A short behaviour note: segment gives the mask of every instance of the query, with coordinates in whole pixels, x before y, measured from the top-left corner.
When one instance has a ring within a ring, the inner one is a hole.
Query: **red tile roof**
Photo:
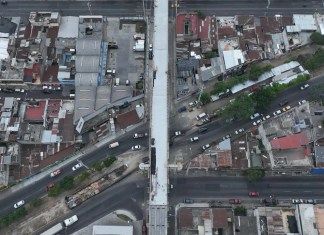
[[[299,148],[308,144],[309,142],[307,136],[308,135],[304,132],[296,134],[295,134],[280,138],[276,139],[274,139],[270,142],[273,149],[282,149],[280,150],[288,149],[292,149]]]
[[[226,209],[222,208],[216,208],[212,210],[213,214],[213,227],[216,228],[228,228],[227,213]]]
[[[59,66],[49,66],[44,73],[43,79],[43,83],[55,83],[59,84],[60,83],[57,77],[58,75]]]
[[[185,208],[183,207],[179,209],[179,228],[182,229],[188,229],[193,228],[193,220],[192,209],[190,208]]]
[[[230,150],[220,151],[222,150],[218,151],[217,152],[217,166],[219,167],[223,167],[227,168],[228,167],[232,167],[232,155]]]
[[[196,13],[191,13],[193,14],[178,14],[177,19],[177,27],[176,25],[177,34],[184,34],[184,23],[185,21],[189,21],[190,23],[191,31],[193,35],[197,35],[198,38],[203,39],[208,39],[209,37],[209,33],[210,17],[206,17],[205,20],[201,20]]]
[[[44,101],[39,101],[38,104],[40,105],[36,106],[29,105],[26,107],[25,116],[24,120],[27,121],[41,121],[43,120],[43,116],[45,111],[46,102]]]
[[[132,110],[132,111],[118,115],[116,119],[117,124],[123,129],[127,128],[129,126],[137,123],[141,121],[140,120],[136,111],[137,110]]]

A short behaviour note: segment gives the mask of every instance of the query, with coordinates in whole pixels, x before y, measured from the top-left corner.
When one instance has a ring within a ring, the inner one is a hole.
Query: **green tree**
[[[60,187],[65,190],[69,190],[73,188],[74,186],[74,180],[73,176],[65,176],[61,182],[60,183]]]
[[[243,174],[249,182],[261,180],[265,175],[265,171],[263,169],[257,168],[251,168],[246,170],[245,170]]]
[[[92,167],[95,171],[101,171],[104,167],[103,163],[101,162],[97,162],[93,164]]]
[[[210,97],[209,93],[205,92],[203,92],[200,96],[200,102],[204,105],[208,104],[210,101]]]
[[[84,181],[85,179],[89,178],[90,174],[88,171],[86,171],[82,172],[78,177],[79,182],[80,181]]]
[[[246,210],[247,209],[243,206],[236,206],[234,209],[234,215],[237,216],[245,216],[247,215]]]
[[[31,201],[31,205],[34,207],[39,207],[42,203],[42,199],[40,198],[36,198]]]
[[[206,17],[204,13],[203,13],[199,10],[196,11],[196,12],[198,16],[201,20],[205,20]]]
[[[266,88],[262,88],[256,91],[252,96],[256,103],[256,110],[260,112],[263,112],[268,108],[270,103],[274,100],[276,96],[276,92],[270,87],[264,87]]]
[[[113,156],[114,157],[110,157],[104,160],[103,162],[105,167],[108,167],[112,165],[114,161],[115,162],[117,159],[117,158]]]
[[[251,67],[249,74],[249,79],[255,81],[257,81],[260,76],[264,73],[272,69],[272,65],[268,64],[268,65],[262,67],[254,65],[252,66]]]
[[[241,95],[237,97],[233,103],[226,107],[223,113],[223,118],[228,119],[235,118],[240,120],[249,119],[250,116],[254,113],[255,109],[254,110],[255,104],[252,98],[249,96],[245,94],[241,94]]]
[[[322,35],[318,32],[313,32],[315,33],[312,33],[310,37],[311,41],[319,45],[324,45],[324,36]]]

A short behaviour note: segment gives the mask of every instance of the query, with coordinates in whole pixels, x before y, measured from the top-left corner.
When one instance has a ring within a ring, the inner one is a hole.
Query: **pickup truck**
[[[133,137],[134,137],[134,139],[146,137],[148,134],[146,133],[135,133]]]
[[[61,173],[60,169],[56,169],[58,170],[54,170],[54,171],[50,173],[50,177],[52,177],[52,178],[60,174]]]

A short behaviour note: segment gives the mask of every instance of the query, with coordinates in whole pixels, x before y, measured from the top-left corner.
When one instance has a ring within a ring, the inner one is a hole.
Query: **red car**
[[[232,204],[241,204],[242,202],[242,200],[238,199],[229,199],[229,203]]]
[[[259,197],[259,193],[257,192],[249,192],[249,196],[252,197]]]
[[[55,186],[53,183],[49,183],[51,184],[48,184],[46,188],[47,188],[47,192],[48,191]]]

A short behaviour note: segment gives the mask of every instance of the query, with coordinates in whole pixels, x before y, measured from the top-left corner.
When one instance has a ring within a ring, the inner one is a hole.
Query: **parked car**
[[[239,135],[237,134],[244,132],[244,128],[241,128],[237,130],[236,129],[235,134]]]
[[[300,89],[300,90],[304,90],[308,88],[309,88],[310,85],[309,84],[305,84],[301,86]]]
[[[259,193],[254,191],[250,191],[252,192],[249,192],[249,196],[252,197],[259,197]]]
[[[191,204],[189,203],[194,203],[194,200],[192,199],[184,199],[184,203]]]
[[[207,145],[202,146],[202,150],[205,150],[211,147],[210,144],[205,144]]]
[[[51,184],[48,184],[46,188],[47,190],[48,191],[55,186],[53,183],[49,183]]]
[[[195,107],[198,103],[198,101],[194,101],[189,103],[189,107]]]
[[[267,116],[263,116],[262,119],[264,121],[270,118],[272,116],[268,115],[265,115]]]
[[[274,112],[273,115],[276,116],[280,114],[281,114],[281,110],[278,110]]]
[[[208,128],[204,127],[200,127],[202,128],[199,128],[198,132],[200,133],[204,133],[208,131]]]
[[[22,200],[14,204],[14,208],[16,208],[16,209],[24,205],[25,204],[24,200]]]
[[[305,104],[307,101],[306,100],[302,100],[297,103],[300,105]]]
[[[61,170],[59,169],[58,169],[54,170],[54,171],[50,173],[50,177],[52,177],[52,178],[60,174],[61,172]]]
[[[284,112],[285,112],[291,109],[291,105],[290,107],[289,105],[285,107],[281,110]]]
[[[5,93],[14,93],[14,89],[8,88],[4,88],[1,90]]]
[[[187,110],[186,106],[183,106],[179,108],[178,111],[180,113],[185,112]]]
[[[295,204],[303,204],[304,202],[304,200],[302,199],[292,199],[292,203]]]
[[[225,136],[221,139],[225,140],[230,138],[231,137],[229,134]]]
[[[318,202],[314,199],[309,199],[305,202],[307,202],[307,204],[312,204],[314,205]]]
[[[251,121],[252,120],[261,116],[260,115],[259,113],[256,113],[250,116]]]
[[[242,202],[242,200],[238,199],[229,199],[229,204],[241,204]]]
[[[73,172],[74,171],[82,167],[82,163],[80,163],[76,164],[76,165],[72,167]]]
[[[288,104],[288,100],[286,99],[282,100],[279,104],[279,106],[283,107],[284,106]]]
[[[260,124],[262,120],[260,119],[252,123],[255,127],[256,126]]]
[[[189,140],[192,142],[195,142],[199,140],[199,138],[197,137],[193,137]]]
[[[135,151],[136,150],[140,150],[141,149],[141,145],[134,145],[136,146],[132,146],[132,150]]]
[[[1,3],[1,5],[7,5],[9,3],[5,0],[2,0]]]
[[[64,223],[66,227],[71,225],[78,221],[78,219],[77,215],[73,215],[73,216],[65,220],[64,219]]]

